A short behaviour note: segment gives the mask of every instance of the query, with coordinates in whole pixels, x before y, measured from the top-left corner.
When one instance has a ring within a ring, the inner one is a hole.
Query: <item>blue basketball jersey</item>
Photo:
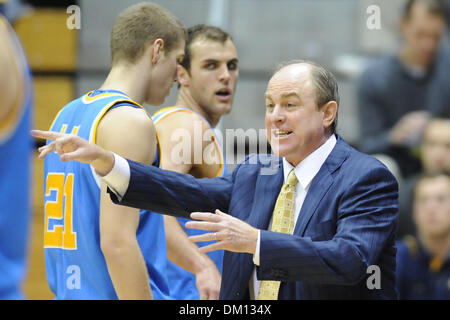
[[[44,197],[45,207],[44,246],[46,268],[48,283],[56,299],[118,299],[115,292],[100,245],[99,217],[100,209],[100,181],[90,165],[74,161],[60,162],[58,154],[52,153],[46,157],[44,165]],[[95,144],[98,124],[107,111],[123,105],[141,107],[124,94],[114,90],[95,90],[67,104],[57,115],[50,130],[75,134]],[[165,235],[159,231],[164,228],[162,218],[147,218],[140,220],[137,236],[140,241],[159,249],[161,255],[165,254]],[[150,282],[154,298],[163,298],[169,294],[166,278],[151,266],[157,261],[166,259],[166,257],[153,256],[146,261],[150,276]]]
[[[29,133],[31,125],[32,91],[32,81],[30,72],[23,49],[13,30],[0,14],[0,28],[7,30],[10,48],[18,62],[17,66],[22,80],[21,97],[4,120],[0,124],[0,254],[0,300],[11,299],[23,299],[21,287],[26,271],[26,257],[28,241],[30,214],[31,187],[30,182],[30,176],[33,146],[33,140]]]
[[[199,294],[196,285],[196,280],[195,275],[178,266],[170,261],[167,261],[168,265],[167,272],[170,288],[172,298],[178,300],[199,300]],[[176,112],[186,112],[195,113],[201,116],[200,114],[190,109],[182,107],[169,107],[159,110],[152,118],[155,124],[166,116]],[[207,254],[216,265],[220,273],[222,273],[223,257],[223,249],[207,253]],[[220,151],[221,162],[221,167],[216,176],[224,176],[228,172],[226,164],[225,156],[220,143],[219,143],[216,135],[214,141]],[[186,228],[185,223],[191,220],[182,218],[181,218],[177,218],[180,225],[188,236],[197,235],[207,233],[207,231]],[[201,247],[214,243],[211,241],[209,242],[196,243]],[[213,128],[205,118],[211,129]]]

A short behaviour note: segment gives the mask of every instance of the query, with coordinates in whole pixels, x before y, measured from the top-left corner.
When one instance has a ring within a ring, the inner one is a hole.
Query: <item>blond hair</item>
[[[164,42],[164,48],[168,53],[180,40],[184,40],[186,31],[177,18],[164,8],[156,4],[148,2],[142,2],[129,7],[121,13],[117,17],[112,29],[110,46],[111,50],[112,65],[120,61],[125,61],[133,63],[140,58],[149,44],[153,43],[156,39],[161,38]]]

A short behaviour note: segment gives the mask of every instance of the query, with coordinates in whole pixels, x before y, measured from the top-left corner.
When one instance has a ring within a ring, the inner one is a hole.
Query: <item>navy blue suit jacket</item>
[[[129,161],[131,171],[130,184],[121,202],[111,193],[112,200],[120,204],[187,218],[193,211],[214,212],[216,208],[240,219],[261,230],[260,255],[260,265],[257,269],[257,277],[261,280],[282,280],[278,299],[396,299],[395,280],[396,257],[395,240],[398,206],[398,188],[396,180],[386,167],[377,160],[352,148],[338,136],[337,144],[311,183],[292,235],[267,231],[275,203],[283,182],[283,168],[281,159],[272,155],[251,155],[230,174],[224,177],[197,179],[189,175],[164,170]],[[220,299],[249,299],[249,283],[254,266],[251,254],[225,251]],[[381,288],[368,289],[367,282],[374,284],[376,274],[367,270],[370,265],[377,265],[380,269]]]

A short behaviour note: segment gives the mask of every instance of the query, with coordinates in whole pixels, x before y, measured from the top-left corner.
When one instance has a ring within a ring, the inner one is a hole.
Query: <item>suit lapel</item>
[[[267,230],[272,215],[276,200],[283,184],[284,177],[283,176],[282,162],[278,161],[275,170],[270,174],[259,174],[256,184],[254,200],[248,223],[259,229]]]
[[[332,175],[341,165],[348,156],[348,146],[344,141],[337,134],[337,142],[334,148],[312,181],[306,197],[304,201],[294,230],[294,234],[304,236],[305,231],[308,224],[322,199],[329,190],[334,180]]]
[[[262,230],[267,230],[272,214],[275,203],[284,180],[282,167],[280,159],[277,159],[272,167],[268,168],[261,167],[256,183],[254,197],[251,212],[247,221],[251,225]],[[235,269],[238,273],[237,279],[242,281],[238,286],[241,290],[247,286],[254,267],[253,260],[252,262],[253,256],[248,254],[235,254],[236,260],[232,264],[240,267]]]
[[[310,187],[299,214],[297,222],[294,229],[294,234],[298,235],[303,236],[307,225],[318,206],[321,200],[326,193],[329,189],[333,181],[333,179],[328,169],[323,166],[322,167],[311,183]]]

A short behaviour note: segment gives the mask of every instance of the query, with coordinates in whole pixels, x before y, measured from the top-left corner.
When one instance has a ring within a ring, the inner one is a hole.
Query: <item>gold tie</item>
[[[295,201],[295,191],[298,181],[293,168],[288,176],[287,181],[282,187],[277,199],[273,213],[273,219],[271,229],[270,231],[292,234],[294,227]],[[275,281],[265,280],[261,282],[257,299],[260,300],[277,300],[281,281]]]

